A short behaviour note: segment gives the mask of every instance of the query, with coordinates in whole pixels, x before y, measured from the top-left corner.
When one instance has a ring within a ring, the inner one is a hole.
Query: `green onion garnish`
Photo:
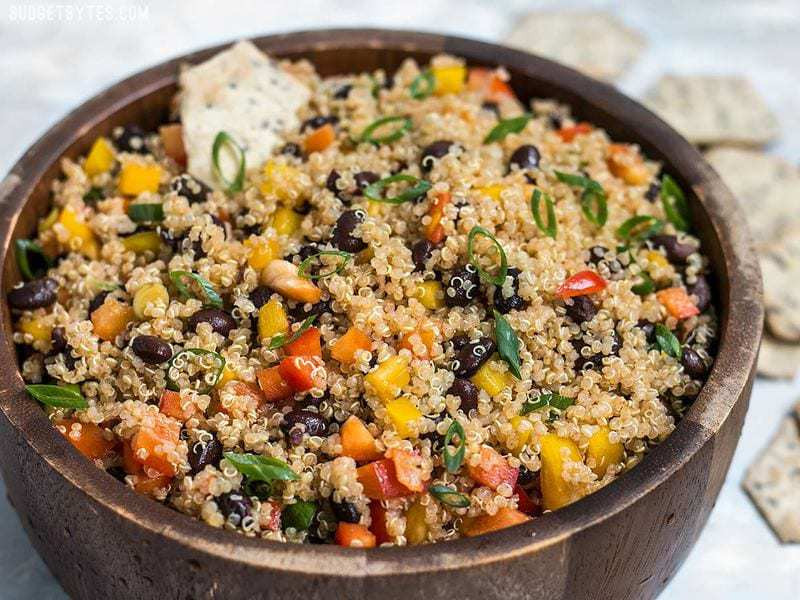
[[[169,271],[169,277],[184,299],[197,297],[187,284],[183,280],[187,278],[195,282],[199,288],[205,305],[217,308],[223,307],[223,300],[208,281],[199,275],[192,272],[180,270]]]
[[[688,231],[690,226],[691,214],[688,203],[682,190],[678,184],[668,175],[663,175],[660,194],[664,211],[667,218],[679,231]]]
[[[378,119],[365,128],[358,139],[359,142],[368,142],[377,145],[394,142],[400,139],[412,126],[412,121],[410,117],[404,116],[391,116]],[[378,129],[390,123],[400,123],[391,132],[383,136],[375,137],[372,134]]]
[[[449,427],[445,436],[442,452],[442,458],[448,472],[453,473],[457,472],[461,466],[463,462],[465,454],[465,448],[466,444],[465,433],[460,423],[455,419]],[[458,444],[454,453],[449,453],[448,448],[452,440],[456,435],[458,438]]]
[[[520,367],[519,344],[519,340],[516,333],[503,315],[496,310],[493,311],[495,322],[495,337],[499,355],[508,365],[510,371],[517,379],[521,379]]]
[[[443,504],[457,508],[466,508],[470,506],[470,498],[465,494],[458,492],[452,488],[442,485],[433,485],[427,490]]]
[[[319,280],[342,272],[353,257],[351,253],[343,251],[321,251],[306,258],[299,265],[297,273],[299,277],[311,280]],[[315,260],[323,256],[336,256],[340,258],[335,268],[327,272],[321,274],[313,275],[308,272]]]
[[[312,523],[317,511],[317,507],[316,503],[308,501],[298,501],[284,507],[281,512],[281,520],[283,529],[292,528],[298,531],[308,530]]]
[[[543,194],[539,189],[535,189],[531,199],[531,210],[536,224],[545,235],[554,239],[556,238],[557,228],[557,224],[554,206],[552,199],[548,194]],[[547,219],[546,225],[540,213],[542,199],[545,202]]]
[[[225,452],[224,456],[237,470],[251,481],[263,481],[269,483],[276,481],[290,481],[299,479],[298,475],[283,461],[276,458],[244,453]]]
[[[163,221],[164,215],[163,205],[160,203],[143,203],[139,204],[130,204],[127,212],[130,219],[135,222],[154,222]]]
[[[660,323],[655,325],[655,335],[657,344],[660,350],[670,356],[678,360],[682,358],[683,353],[680,343],[674,334],[663,324]]]
[[[41,384],[33,384],[25,386],[29,394],[35,399],[43,404],[53,407],[77,409],[84,409],[88,407],[88,403],[81,393],[77,385],[62,386]]]
[[[641,283],[636,284],[631,287],[631,291],[640,296],[645,296],[651,293],[655,290],[655,283],[647,272],[643,270],[639,274],[641,279]]]
[[[663,229],[664,225],[663,221],[653,216],[647,215],[638,215],[628,219],[617,229],[616,234],[619,238],[627,242],[631,242],[642,241],[649,238],[658,233]]]
[[[603,188],[597,181],[587,177],[555,171],[555,174],[558,180],[571,186],[584,189],[580,199],[581,208],[584,215],[591,223],[601,227],[605,225],[608,217],[607,197]]]
[[[421,100],[427,98],[434,92],[436,83],[434,74],[431,69],[426,69],[419,74],[412,82],[409,87],[411,97],[416,100]]]
[[[566,397],[556,393],[547,393],[539,396],[533,401],[523,403],[521,411],[521,415],[525,415],[537,410],[548,407],[561,411],[563,411],[574,403],[574,399]]]
[[[102,189],[93,185],[83,196],[83,200],[85,204],[93,205],[104,198],[104,194]]]
[[[317,317],[317,314],[313,314],[305,319],[298,330],[293,335],[287,339],[285,334],[279,334],[272,338],[269,344],[269,349],[274,350],[291,343],[300,337],[301,334],[311,326]]]
[[[172,368],[178,368],[175,363],[179,363],[179,358],[185,355],[206,356],[212,356],[218,365],[212,382],[206,382],[209,384],[199,393],[207,393],[216,386],[220,379],[226,364],[226,360],[223,356],[216,352],[200,348],[188,348],[179,352],[172,357],[168,363],[167,368],[166,380],[168,389],[175,391],[179,389],[176,381],[172,378],[171,374]]]
[[[379,180],[367,186],[363,192],[364,196],[370,200],[385,203],[398,205],[415,199],[425,194],[432,186],[429,182],[407,174],[397,174]],[[399,182],[405,182],[410,184],[411,186],[397,196],[385,198],[382,195],[384,189],[391,184]]]
[[[225,131],[220,131],[215,138],[212,147],[212,152],[213,174],[223,185],[227,192],[234,193],[241,191],[244,184],[246,164],[245,153],[244,149]],[[220,152],[223,146],[229,151],[238,164],[234,179],[230,180],[222,173],[219,162]]]
[[[501,120],[489,133],[484,139],[482,143],[487,144],[503,140],[508,134],[521,132],[533,116],[529,113],[525,113],[517,117]]]
[[[507,275],[508,269],[507,257],[503,248],[496,238],[485,228],[478,226],[474,226],[468,235],[467,248],[468,261],[474,266],[483,280],[498,286],[503,284]],[[499,253],[500,259],[499,269],[496,275],[492,275],[480,267],[473,253],[474,238],[480,235],[489,238],[495,245]]]
[[[52,260],[46,255],[41,247],[37,242],[26,239],[17,239],[15,242],[15,253],[18,266],[23,277],[28,280],[36,278],[45,274],[48,268],[52,266]]]

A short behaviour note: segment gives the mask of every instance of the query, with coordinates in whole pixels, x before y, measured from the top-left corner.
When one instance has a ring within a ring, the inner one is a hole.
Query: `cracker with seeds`
[[[698,145],[733,144],[760,146],[774,139],[778,133],[778,122],[762,98],[749,81],[739,77],[715,76],[687,76],[665,75],[652,87],[645,97],[645,103],[691,142]]]
[[[777,379],[794,379],[800,365],[800,346],[786,343],[778,340],[766,333],[762,340],[758,361],[757,371],[760,376]]]
[[[259,167],[270,155],[281,139],[280,132],[298,127],[297,109],[309,101],[311,91],[296,78],[284,70],[249,41],[241,41],[205,62],[184,70],[180,75],[181,95],[180,107],[184,141],[188,159],[188,171],[211,186],[219,187],[219,183],[213,175],[212,146],[215,138],[220,131],[226,131],[245,151],[247,168]],[[220,170],[232,180],[237,166],[230,152],[220,152]]]
[[[797,284],[800,279],[800,227],[796,226],[787,230],[773,243],[764,245],[761,252],[761,266],[764,283],[764,300],[767,327],[774,336],[783,341],[790,342],[800,342],[800,288]]]
[[[762,455],[749,468],[743,484],[744,488],[782,542],[800,542],[800,432],[797,422],[793,416],[787,416],[782,421],[778,432]]]
[[[607,13],[591,11],[544,11],[529,13],[505,39],[508,45],[561,62],[593,77],[605,80],[615,80],[632,65],[645,47],[645,40],[641,35]]]

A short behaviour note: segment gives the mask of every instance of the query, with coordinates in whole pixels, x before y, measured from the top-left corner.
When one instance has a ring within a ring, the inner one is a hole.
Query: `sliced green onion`
[[[467,248],[468,261],[474,266],[483,280],[498,286],[503,284],[507,275],[508,269],[507,257],[502,246],[494,236],[489,231],[482,227],[478,226],[474,226],[468,235]],[[473,253],[474,238],[480,235],[489,238],[495,245],[499,253],[500,259],[499,269],[496,275],[492,275],[480,267]]]
[[[202,393],[207,393],[217,385],[221,377],[226,364],[226,360],[223,356],[216,352],[200,348],[188,348],[179,352],[172,357],[168,363],[167,368],[166,380],[168,389],[175,391],[179,389],[177,383],[170,375],[172,369],[180,357],[191,354],[197,356],[212,356],[218,364],[213,381],[199,392]]]
[[[251,481],[263,481],[269,483],[276,481],[289,481],[298,480],[299,476],[283,461],[276,458],[244,453],[225,452],[224,456],[241,474],[245,476]]]
[[[557,231],[557,224],[554,206],[552,199],[548,194],[543,194],[539,189],[535,189],[531,199],[531,210],[536,224],[545,235],[555,240]],[[546,225],[541,215],[541,202],[543,199],[545,203],[547,218]]]
[[[300,337],[301,334],[311,326],[317,317],[317,314],[313,314],[305,319],[298,330],[293,335],[287,339],[286,338],[285,334],[279,334],[272,338],[269,344],[269,349],[274,350],[291,343]]]
[[[525,415],[537,410],[547,407],[562,411],[574,404],[574,399],[566,397],[556,393],[547,393],[539,396],[533,401],[524,403],[521,410],[521,414]]]
[[[351,253],[343,251],[321,251],[306,258],[299,265],[297,273],[299,277],[311,280],[319,280],[333,275],[342,273],[347,265],[353,257]],[[321,274],[313,275],[308,272],[315,260],[323,256],[336,256],[341,258],[337,266],[330,271]]]
[[[495,336],[499,355],[508,365],[510,371],[517,379],[521,379],[520,367],[519,344],[519,340],[516,333],[503,315],[496,310],[493,311],[495,322]]]
[[[503,140],[508,134],[521,132],[533,116],[529,113],[525,113],[517,117],[501,120],[489,133],[484,139],[482,143],[487,144]]]
[[[425,194],[432,187],[431,183],[413,176],[405,174],[397,174],[379,180],[367,186],[363,192],[364,196],[370,200],[385,203],[398,205],[415,199]],[[398,195],[393,197],[385,198],[382,195],[384,189],[391,184],[404,181],[412,186],[407,189]]]
[[[221,131],[217,133],[212,146],[212,152],[213,174],[223,185],[227,192],[234,193],[241,191],[244,184],[246,164],[245,151],[226,131]],[[220,152],[224,146],[231,153],[238,164],[234,178],[230,180],[222,173],[219,162]]]
[[[442,452],[443,461],[448,472],[453,473],[457,472],[461,466],[464,460],[466,445],[465,433],[462,426],[458,421],[454,420],[449,427],[446,433],[444,441],[444,445]],[[448,448],[453,439],[457,436],[459,440],[454,453],[449,453]]]
[[[183,281],[185,277],[195,282],[200,289],[205,305],[220,308],[223,306],[223,300],[209,282],[199,275],[192,272],[180,270],[169,271],[169,277],[184,299],[197,297],[187,284]]]
[[[554,172],[558,180],[571,186],[585,189],[591,187],[598,187],[602,190],[602,186],[596,181],[590,178],[581,175],[571,174],[555,170]]]
[[[443,485],[434,485],[429,488],[428,491],[441,502],[446,505],[458,508],[466,508],[470,506],[470,498],[465,494],[458,492],[454,489]]]
[[[23,277],[28,280],[36,278],[45,274],[48,268],[52,266],[52,261],[44,252],[40,245],[35,241],[24,239],[17,239],[15,242],[15,253],[18,266]]]
[[[651,293],[655,290],[655,284],[649,274],[645,271],[641,271],[639,275],[642,281],[639,283],[632,286],[631,289],[634,293],[640,296],[645,296]]]
[[[605,225],[608,217],[607,197],[603,187],[596,181],[590,178],[578,175],[555,171],[555,174],[558,180],[571,186],[584,189],[580,199],[581,208],[584,215],[591,223],[601,227]]]
[[[317,507],[316,503],[308,501],[298,501],[283,508],[281,512],[281,520],[283,529],[292,528],[298,531],[304,531],[309,529],[317,512]]]
[[[84,409],[88,407],[88,403],[81,393],[77,385],[62,386],[42,384],[32,384],[25,386],[29,394],[35,399],[43,404],[53,407],[77,409]]]
[[[436,83],[434,74],[431,69],[426,69],[419,74],[412,82],[409,87],[411,97],[416,100],[421,100],[427,98],[434,92]]]
[[[160,203],[143,203],[139,204],[130,204],[127,212],[130,219],[135,222],[156,222],[163,221],[164,215],[163,205]]]
[[[655,325],[655,335],[657,344],[660,350],[670,356],[678,360],[682,358],[683,353],[680,343],[674,334],[663,324],[660,323]]]
[[[412,126],[412,121],[410,117],[404,116],[391,116],[378,119],[365,128],[358,139],[359,142],[369,142],[377,145],[394,142],[400,139]],[[376,137],[372,135],[375,131],[385,125],[396,122],[400,124],[394,130],[387,134],[382,136]]]
[[[104,194],[102,189],[93,185],[83,196],[83,202],[92,205],[101,200],[104,199]]]
[[[688,203],[682,190],[678,184],[668,175],[663,175],[660,194],[664,211],[667,218],[679,231],[688,231],[690,227],[691,214]]]
[[[663,229],[664,225],[663,221],[651,215],[638,215],[628,219],[617,229],[616,234],[619,238],[627,242],[631,242],[642,241],[649,238],[658,233]]]

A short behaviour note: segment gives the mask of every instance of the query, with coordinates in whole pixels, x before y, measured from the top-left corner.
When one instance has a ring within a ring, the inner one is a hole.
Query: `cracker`
[[[180,109],[189,172],[215,188],[220,184],[213,175],[211,151],[214,139],[219,131],[227,131],[245,150],[247,168],[259,167],[271,154],[280,141],[279,132],[298,127],[297,109],[308,102],[311,91],[297,79],[282,69],[249,41],[241,41],[203,63],[186,69],[180,75],[181,93]],[[230,152],[220,152],[220,168],[231,180],[237,168]]]
[[[796,420],[791,416],[787,416],[782,421],[778,432],[762,455],[749,468],[743,484],[744,488],[782,542],[800,542],[800,433]]]
[[[757,371],[760,376],[777,379],[794,379],[800,365],[800,346],[784,343],[777,340],[770,335],[765,335],[762,340],[758,361]]]
[[[614,17],[604,12],[544,11],[529,13],[505,39],[507,44],[563,63],[591,76],[606,80],[616,79],[632,65],[645,47],[645,40],[639,33],[626,26]]]
[[[749,81],[738,77],[712,76],[687,76],[665,75],[652,87],[645,97],[646,104],[674,127],[692,143],[704,145],[729,143],[760,146],[774,139],[778,133],[778,121]]]
[[[767,327],[772,334],[779,339],[788,342],[800,342],[800,288],[797,284],[800,279],[800,227],[796,226],[787,230],[773,243],[764,245],[761,249],[761,267],[764,284],[764,301]]]

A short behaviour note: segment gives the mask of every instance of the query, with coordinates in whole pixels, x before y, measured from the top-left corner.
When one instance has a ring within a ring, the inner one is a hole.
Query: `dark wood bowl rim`
[[[755,362],[762,322],[760,273],[742,217],[731,194],[695,148],[653,114],[612,87],[556,63],[498,45],[438,34],[374,29],[333,29],[265,36],[253,40],[278,55],[310,49],[343,48],[391,48],[434,52],[445,51],[479,62],[537,69],[540,76],[602,108],[617,122],[634,124],[639,141],[654,141],[671,150],[673,168],[703,203],[722,246],[731,292],[721,302],[729,307],[723,321],[718,355],[713,370],[694,406],[669,438],[650,453],[643,462],[609,486],[569,506],[528,523],[479,538],[461,539],[432,545],[368,550],[343,549],[335,546],[294,545],[248,538],[213,528],[152,501],[119,484],[85,460],[54,430],[37,403],[27,397],[18,369],[4,369],[0,375],[0,408],[37,454],[86,496],[87,510],[96,510],[101,506],[146,529],[197,551],[259,567],[268,567],[305,574],[364,577],[461,569],[522,554],[535,560],[534,553],[615,515],[667,480],[713,437],[746,387]],[[224,44],[166,61],[121,81],[78,107],[53,127],[23,155],[0,185],[0,224],[5,264],[18,218],[38,176],[64,152],[70,142],[130,102],[174,82],[179,63],[200,61],[229,44]],[[5,342],[0,351],[4,364],[16,364],[10,335],[8,309],[3,301]]]

